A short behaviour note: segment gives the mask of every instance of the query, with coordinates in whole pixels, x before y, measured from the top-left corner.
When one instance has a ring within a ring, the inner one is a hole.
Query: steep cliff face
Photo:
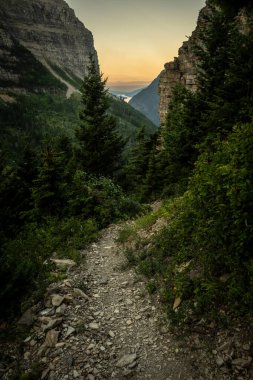
[[[178,57],[174,58],[174,61],[165,64],[164,69],[161,74],[159,84],[160,104],[159,108],[161,123],[164,123],[168,109],[174,86],[179,83],[184,85],[187,88],[192,91],[196,91],[197,87],[196,72],[197,59],[194,53],[194,46],[196,45],[200,31],[204,28],[206,22],[205,17],[206,13],[210,11],[207,5],[206,7],[201,10],[198,19],[196,28],[188,40],[189,41],[183,42],[182,46],[178,52]]]
[[[62,0],[1,0],[0,14],[1,40],[0,54],[5,60],[5,65],[9,54],[9,62],[16,60],[14,52],[10,52],[12,45],[16,40],[19,45],[25,48],[48,70],[57,78],[64,82],[69,87],[78,87],[80,81],[87,72],[87,67],[89,60],[89,55],[92,54],[97,62],[97,54],[94,48],[93,36],[76,17],[73,10]],[[2,69],[0,80],[8,75]],[[13,80],[18,86],[18,78],[11,74]]]

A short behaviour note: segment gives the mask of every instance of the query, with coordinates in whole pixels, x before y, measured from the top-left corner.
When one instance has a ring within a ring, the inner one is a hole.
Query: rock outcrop
[[[192,91],[196,91],[197,87],[196,68],[197,64],[197,60],[194,52],[194,48],[198,40],[200,31],[202,30],[206,23],[205,16],[209,9],[207,5],[200,12],[196,28],[192,34],[187,41],[183,42],[182,46],[178,52],[178,57],[174,58],[174,61],[165,64],[164,69],[161,74],[159,83],[160,105],[159,109],[160,115],[161,123],[164,123],[168,109],[174,86],[179,83],[183,85],[187,88]]]
[[[97,54],[94,45],[92,33],[77,19],[73,10],[66,4],[64,0],[9,0],[7,1],[1,1],[0,16],[0,55],[1,61],[4,57],[5,67],[8,62],[10,67],[19,59],[11,50],[15,42],[30,52],[36,60],[40,62],[55,78],[59,79],[69,87],[78,88],[80,81],[87,72],[90,53],[94,58],[97,63]],[[0,81],[7,78],[18,86],[18,74],[7,72],[1,68],[0,77]]]

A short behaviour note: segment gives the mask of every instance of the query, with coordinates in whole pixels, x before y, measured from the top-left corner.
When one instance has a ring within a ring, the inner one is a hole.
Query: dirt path
[[[189,363],[187,355],[182,355],[177,343],[169,332],[163,319],[163,315],[158,304],[151,300],[145,288],[145,284],[141,281],[133,270],[123,269],[125,260],[116,243],[119,227],[112,226],[105,230],[100,240],[83,253],[86,258],[85,263],[70,268],[68,272],[68,278],[60,283],[52,284],[45,295],[44,301],[32,308],[33,318],[32,330],[25,340],[23,350],[19,362],[26,370],[31,369],[34,364],[39,364],[43,371],[39,378],[54,380],[81,379],[95,380],[104,379],[172,380],[181,379],[194,380],[202,378]],[[13,364],[5,374],[2,379],[9,379],[14,370]],[[24,318],[24,322],[29,322],[31,311]]]
[[[108,359],[102,364],[106,370],[106,378],[120,379],[128,375],[133,379],[154,379],[158,380],[181,379],[191,379],[191,372],[186,363],[181,363],[176,359],[177,346],[170,335],[162,318],[161,311],[150,300],[145,289],[145,284],[139,281],[133,270],[122,270],[125,261],[123,256],[117,248],[115,241],[117,237],[117,227],[110,227],[98,244],[94,245],[87,255],[87,262],[90,288],[93,298],[91,311],[95,320],[100,326],[99,330],[108,335],[109,331],[113,332],[112,346],[108,348]],[[120,365],[120,359],[127,355],[131,363],[127,366]]]
[[[24,313],[18,324],[24,324],[26,333],[21,345],[13,343],[10,338],[4,343],[0,343],[0,379],[7,380],[12,379],[15,373],[33,372],[33,376],[28,379],[69,380],[122,380],[126,379],[139,380],[244,380],[253,378],[252,358],[253,348],[251,344],[251,329],[232,327],[227,329],[220,329],[215,325],[207,327],[202,319],[187,327],[177,326],[177,338],[168,330],[164,314],[156,297],[148,294],[144,281],[134,270],[127,268],[122,247],[117,243],[118,231],[123,226],[113,225],[103,231],[101,239],[82,252],[83,260],[79,266],[70,260],[55,260],[58,267],[65,266],[65,270],[58,271],[66,274],[65,279],[49,286],[43,300]]]

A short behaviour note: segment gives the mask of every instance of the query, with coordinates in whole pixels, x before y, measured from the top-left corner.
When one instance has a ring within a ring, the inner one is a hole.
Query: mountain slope
[[[94,45],[92,33],[77,19],[73,10],[66,4],[64,0],[39,0],[35,1],[23,0],[10,0],[6,2],[1,1],[0,16],[0,26],[5,36],[2,40],[1,56],[6,57],[3,53],[3,47],[9,47],[9,40],[16,40],[19,44],[25,48],[48,70],[57,78],[61,80],[70,87],[79,88],[80,82],[85,74],[87,74],[87,67],[91,53],[98,65],[97,55]],[[17,89],[19,84],[18,78],[13,76],[10,80],[13,80]],[[15,59],[9,56],[10,66]],[[0,80],[4,73],[0,71]]]
[[[160,76],[160,74],[149,86],[141,91],[130,100],[129,104],[134,108],[142,113],[156,125],[158,126],[160,124],[159,113],[159,100],[158,87]]]

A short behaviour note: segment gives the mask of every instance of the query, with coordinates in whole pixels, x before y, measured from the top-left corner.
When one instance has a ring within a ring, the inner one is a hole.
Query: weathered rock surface
[[[94,45],[92,33],[77,19],[74,12],[67,4],[64,0],[9,0],[7,1],[1,1],[0,14],[0,57],[4,55],[6,60],[6,55],[13,44],[13,39],[31,52],[33,56],[54,74],[58,78],[72,86],[77,85],[78,79],[82,79],[87,72],[87,67],[89,60],[89,56],[91,53],[97,62],[97,54]],[[0,80],[9,76],[11,81],[17,84],[18,90],[18,77],[0,69]],[[18,59],[16,56],[10,55],[9,60]]]
[[[178,57],[174,58],[174,61],[165,64],[164,69],[160,75],[159,89],[160,99],[160,115],[161,123],[164,123],[168,109],[169,104],[172,96],[173,87],[177,84],[181,84],[191,91],[196,91],[197,87],[196,72],[197,59],[194,53],[194,47],[198,41],[198,37],[200,32],[204,27],[206,23],[205,18],[205,14],[210,11],[207,5],[200,11],[198,19],[196,28],[191,35],[187,41],[183,42],[182,46],[178,52]]]

